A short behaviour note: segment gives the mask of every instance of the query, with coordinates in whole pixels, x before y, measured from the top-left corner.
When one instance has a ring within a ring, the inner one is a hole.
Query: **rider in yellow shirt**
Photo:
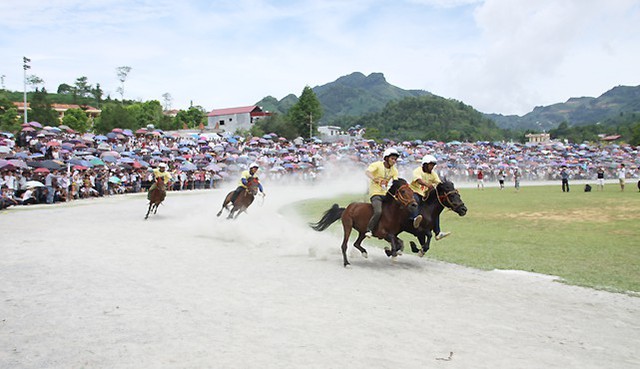
[[[409,186],[414,192],[414,199],[420,204],[422,198],[426,198],[429,191],[432,191],[441,181],[438,174],[433,170],[437,163],[436,158],[432,155],[425,155],[421,162],[421,166],[414,170],[412,180]],[[439,215],[434,221],[434,232],[436,236],[435,239],[439,240],[451,234],[448,232],[440,232]],[[418,213],[419,209],[416,209],[412,215],[414,216],[414,228],[417,228],[422,218]],[[417,215],[420,219],[416,224]]]
[[[157,168],[153,170],[154,178],[155,179],[162,178],[164,183],[167,187],[172,178],[170,173],[166,171],[168,165],[164,163],[160,163]],[[154,181],[148,192],[148,199],[150,199],[150,195],[152,191],[153,190],[157,188],[157,185],[155,181]],[[166,189],[164,193],[163,195],[166,195]]]
[[[365,170],[365,175],[370,179],[369,190],[369,194],[374,213],[367,226],[366,237],[371,237],[378,223],[382,213],[382,203],[392,180],[398,179],[398,171],[395,165],[399,156],[398,151],[392,147],[383,152],[383,160],[374,162]]]
[[[249,169],[242,172],[241,175],[240,181],[230,200],[231,203],[233,203],[241,192],[247,189],[248,180],[252,178],[258,181],[258,186],[259,190],[264,197],[265,195],[262,185],[259,181],[257,174],[259,168],[259,164],[255,163],[250,164]]]

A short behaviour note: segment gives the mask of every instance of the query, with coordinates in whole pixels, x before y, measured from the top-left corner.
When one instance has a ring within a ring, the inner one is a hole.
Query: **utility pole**
[[[26,71],[31,68],[28,64],[31,60],[27,57],[23,57],[23,62],[24,78],[23,83],[24,81],[24,98],[23,103],[24,103],[23,107],[24,111],[24,123],[26,124],[28,119],[27,116],[27,91],[26,93],[27,80]]]

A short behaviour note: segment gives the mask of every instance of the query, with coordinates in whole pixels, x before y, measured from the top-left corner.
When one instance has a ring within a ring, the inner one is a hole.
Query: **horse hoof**
[[[397,261],[397,256],[392,256],[392,260],[391,258],[392,263],[396,263]]]
[[[362,252],[362,256],[365,258],[368,258],[368,253],[366,252]]]
[[[423,257],[425,254],[426,253],[422,250],[421,249],[418,253],[419,258],[420,257]]]
[[[392,254],[390,250],[386,248],[385,249],[384,251],[385,253],[388,257],[392,256]]]

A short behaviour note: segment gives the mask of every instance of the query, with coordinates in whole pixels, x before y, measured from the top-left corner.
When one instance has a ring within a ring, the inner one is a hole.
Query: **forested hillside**
[[[344,118],[340,124],[343,128],[359,125],[367,128],[367,136],[373,138],[387,138],[397,140],[436,140],[451,141],[456,140],[463,141],[498,140],[507,138],[509,133],[498,128],[495,123],[471,107],[461,102],[436,96],[429,96],[411,97],[389,102],[381,112],[368,114],[357,118]]]

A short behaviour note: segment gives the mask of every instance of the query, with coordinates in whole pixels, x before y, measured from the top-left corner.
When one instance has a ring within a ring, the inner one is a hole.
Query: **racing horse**
[[[166,196],[166,187],[164,181],[162,177],[158,177],[156,180],[156,188],[150,191],[148,198],[149,198],[149,203],[148,210],[146,214],[144,219],[148,219],[150,213],[153,211],[153,214],[156,214],[159,206],[164,200]]]
[[[236,219],[242,211],[246,213],[247,208],[252,204],[259,189],[259,181],[255,178],[248,178],[246,189],[239,194],[233,203],[230,202],[234,191],[229,192],[226,196],[220,210],[216,216],[219,217],[225,209],[231,212],[226,219]],[[230,205],[232,209],[229,209]]]
[[[391,249],[384,248],[387,256],[396,256],[403,250],[403,243],[397,236],[402,230],[402,225],[417,204],[413,196],[413,192],[405,180],[401,178],[393,181],[383,200],[381,217],[377,226],[373,233],[375,237],[388,241],[391,245]],[[326,211],[318,222],[309,224],[315,231],[323,231],[336,221],[341,218],[344,234],[341,246],[344,266],[350,265],[346,254],[347,246],[352,229],[358,230],[359,234],[353,246],[361,252],[363,257],[368,257],[368,252],[360,245],[364,239],[368,224],[373,214],[373,206],[369,203],[355,202],[342,209],[337,203]]]
[[[417,237],[421,247],[419,249],[414,242],[410,241],[412,251],[422,257],[429,249],[435,222],[445,208],[453,210],[460,216],[464,216],[467,212],[467,208],[462,200],[460,195],[453,183],[445,178],[442,182],[436,185],[435,189],[429,192],[426,197],[419,202],[419,210],[423,218],[418,228],[414,228],[411,220],[404,221],[403,230]]]

